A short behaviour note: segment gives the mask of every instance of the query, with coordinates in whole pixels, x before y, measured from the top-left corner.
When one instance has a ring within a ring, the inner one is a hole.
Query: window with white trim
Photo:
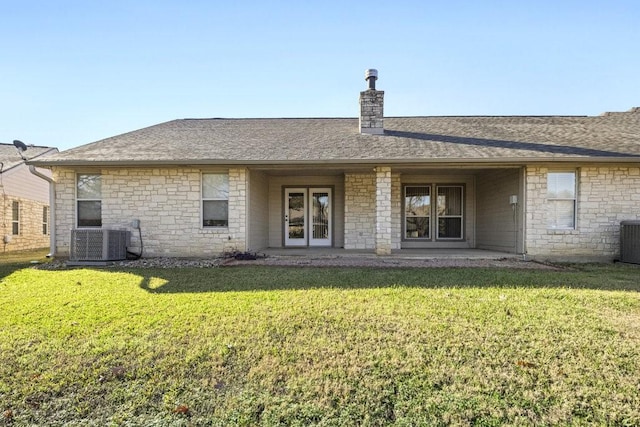
[[[439,185],[437,188],[437,239],[463,239],[463,190],[462,186],[445,186]]]
[[[13,201],[12,204],[12,234],[15,235],[19,235],[20,233],[20,203],[17,201]]]
[[[229,183],[228,174],[224,173],[202,173],[202,223],[203,227],[228,227],[228,209]]]
[[[404,206],[405,218],[405,233],[404,237],[407,239],[429,239],[431,236],[430,230],[431,212],[431,186],[405,186]]]
[[[47,206],[43,206],[42,227],[42,231],[43,235],[48,235],[49,233],[49,207]]]
[[[548,215],[548,227],[551,229],[575,229],[576,221],[576,171],[553,171],[547,173],[547,193]]]
[[[425,184],[423,185],[404,185],[403,216],[403,239],[408,241],[415,240],[464,240],[464,185],[445,185]]]
[[[102,227],[102,214],[101,209],[102,195],[101,174],[77,174],[76,199],[77,227]]]

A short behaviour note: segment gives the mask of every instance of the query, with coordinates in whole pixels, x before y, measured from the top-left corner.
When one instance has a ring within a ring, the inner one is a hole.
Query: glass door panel
[[[311,225],[309,246],[331,246],[331,189],[327,188],[321,189],[310,189],[310,193]]]
[[[284,228],[285,246],[332,246],[331,203],[331,188],[286,188],[285,193],[285,205]]]
[[[306,229],[307,229],[306,213],[307,209],[306,203],[307,199],[307,189],[287,189],[285,193],[285,244],[293,246],[305,246],[307,243]]]

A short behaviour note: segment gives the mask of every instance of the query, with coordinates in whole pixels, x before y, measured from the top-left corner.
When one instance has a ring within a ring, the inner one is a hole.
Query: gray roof
[[[274,164],[403,163],[511,162],[522,163],[537,161],[617,161],[640,162],[640,109],[634,108],[628,112],[589,117],[584,116],[420,117],[389,117],[384,119],[385,135],[363,135],[358,133],[358,119],[350,118],[214,119],[186,119],[170,121],[71,149],[35,162],[44,165],[223,164]]]
[[[0,143],[0,164],[1,162],[0,173],[2,173],[25,162],[14,145],[10,144]],[[57,152],[57,148],[38,146],[28,146],[27,150],[21,154],[28,160],[38,158],[49,153],[53,153]]]

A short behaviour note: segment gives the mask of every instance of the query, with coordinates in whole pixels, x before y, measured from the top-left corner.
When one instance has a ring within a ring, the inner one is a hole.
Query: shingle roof
[[[24,161],[19,154],[15,146],[11,144],[0,143],[0,163],[2,163],[2,167],[0,169],[0,173],[5,172],[14,167],[24,162]],[[32,159],[37,158],[49,152],[54,152],[58,150],[52,147],[32,146],[28,146],[27,151],[23,152],[23,156],[27,159]]]
[[[358,134],[358,119],[348,118],[213,119],[190,119],[174,120],[81,146],[36,162],[49,165],[124,164],[265,164],[386,162],[390,163],[455,162],[596,161],[621,159],[633,162],[640,162],[640,111],[635,109],[628,112],[589,117],[584,116],[430,117],[389,117],[384,120],[385,134],[380,136]]]

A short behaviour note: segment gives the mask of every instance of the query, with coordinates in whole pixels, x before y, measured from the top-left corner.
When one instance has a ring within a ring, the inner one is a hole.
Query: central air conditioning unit
[[[125,260],[127,256],[128,231],[124,230],[96,229],[73,229],[71,234],[70,257],[70,261],[112,261]]]
[[[628,220],[626,221],[622,221],[620,227],[620,262],[640,264],[640,221],[636,220]]]

